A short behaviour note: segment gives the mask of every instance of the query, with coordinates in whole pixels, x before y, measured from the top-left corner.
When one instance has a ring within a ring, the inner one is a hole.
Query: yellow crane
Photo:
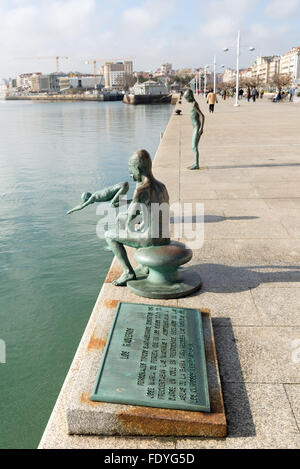
[[[60,71],[60,60],[68,60],[69,58],[70,57],[62,56],[42,56],[40,57],[20,57],[15,59],[18,60],[34,60],[55,59],[56,61],[56,73],[58,74]]]
[[[109,62],[124,61],[131,60],[135,58],[136,57],[128,57],[126,58],[100,58],[87,60],[85,63],[88,64],[93,65],[94,82],[95,88],[97,85],[97,63]]]

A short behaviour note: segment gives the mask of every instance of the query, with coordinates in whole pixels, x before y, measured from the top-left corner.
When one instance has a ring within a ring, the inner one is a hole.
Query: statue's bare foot
[[[139,265],[138,267],[134,269],[135,271],[135,273],[137,277],[140,276],[147,276],[149,273],[149,268],[145,266]]]
[[[126,286],[127,282],[131,280],[135,280],[136,278],[136,276],[134,272],[130,273],[129,272],[127,273],[125,272],[116,280],[112,282],[113,285],[118,286]]]
[[[189,170],[196,170],[200,169],[199,165],[194,164],[194,165],[188,167]]]

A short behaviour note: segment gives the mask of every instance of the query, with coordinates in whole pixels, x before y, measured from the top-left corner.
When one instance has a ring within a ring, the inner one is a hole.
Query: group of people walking
[[[243,89],[239,89],[238,95],[238,99],[242,99],[244,95],[249,103],[252,98],[253,103],[258,99],[263,99],[265,91],[262,87],[259,91],[256,87],[250,88],[248,86],[245,93]],[[215,104],[218,103],[217,95],[212,88],[206,91],[205,94],[207,101],[208,106],[209,104],[209,113],[214,113]],[[230,94],[229,90],[224,89],[219,92],[223,100],[226,100],[226,97],[233,96],[234,93]],[[282,99],[282,95],[285,92],[278,92],[274,97],[273,101],[276,102]],[[289,91],[289,95],[290,101],[293,101],[294,93],[294,89],[291,88]]]
[[[264,93],[264,89],[257,90],[257,88],[256,87],[252,88],[252,91],[248,86],[246,93],[246,98],[249,103],[252,98],[253,102],[255,102],[257,98],[263,99]],[[242,95],[243,97],[243,94]]]
[[[248,103],[252,97],[253,102],[255,102],[258,98],[262,99],[264,95],[264,90],[260,88],[259,92],[255,86],[252,90],[248,87],[246,92],[246,96]],[[205,93],[207,101],[207,103],[209,106],[209,112],[213,114],[215,105],[218,101],[217,96],[213,89],[211,89]],[[222,89],[224,90],[221,90],[220,94],[223,100],[226,100],[226,96],[227,97],[231,96],[228,90]],[[242,99],[244,94],[244,90],[240,88],[238,96],[240,100],[241,99]]]

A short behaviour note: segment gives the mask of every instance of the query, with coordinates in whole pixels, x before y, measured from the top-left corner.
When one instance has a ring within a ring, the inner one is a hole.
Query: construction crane
[[[56,61],[56,73],[58,74],[60,71],[60,60],[65,60],[69,59],[69,57],[55,56],[46,56],[44,57],[20,57],[15,59],[18,60],[32,60],[55,59]]]
[[[109,62],[123,61],[131,60],[135,58],[136,57],[129,57],[125,58],[100,58],[88,60],[85,63],[93,66],[94,81],[95,89],[97,86],[97,63]]]

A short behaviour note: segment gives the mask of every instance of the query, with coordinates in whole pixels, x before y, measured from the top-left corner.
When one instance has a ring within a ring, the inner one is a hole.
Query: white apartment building
[[[41,76],[42,74],[41,72],[37,72],[35,73],[28,73],[20,74],[17,78],[17,88],[19,88],[23,90],[31,90],[32,88],[32,76]]]
[[[223,81],[224,83],[228,83],[234,81],[236,78],[236,71],[232,69],[229,68],[225,70],[223,76]]]
[[[258,57],[254,63],[251,68],[252,72],[252,78],[259,78],[262,84],[267,84],[270,80],[274,74],[278,72],[280,57],[276,56],[266,56],[262,57]]]
[[[252,68],[250,67],[245,69],[240,70],[239,75],[240,79],[245,79],[243,80],[251,79],[252,77]]]
[[[300,79],[300,47],[294,47],[288,52],[286,54],[281,56],[280,63],[280,73],[283,74],[288,74],[290,75],[296,80]]]
[[[259,77],[262,84],[268,84],[277,73],[291,75],[295,81],[300,79],[300,47],[293,47],[288,53],[281,56],[264,56],[258,57],[251,67],[240,71],[240,78],[247,79],[255,78]],[[223,82],[229,82],[234,81],[236,72],[231,69],[224,70],[223,78]]]
[[[165,75],[169,75],[172,74],[172,64],[168,63],[164,63],[166,64],[162,64],[160,68],[161,74]]]

